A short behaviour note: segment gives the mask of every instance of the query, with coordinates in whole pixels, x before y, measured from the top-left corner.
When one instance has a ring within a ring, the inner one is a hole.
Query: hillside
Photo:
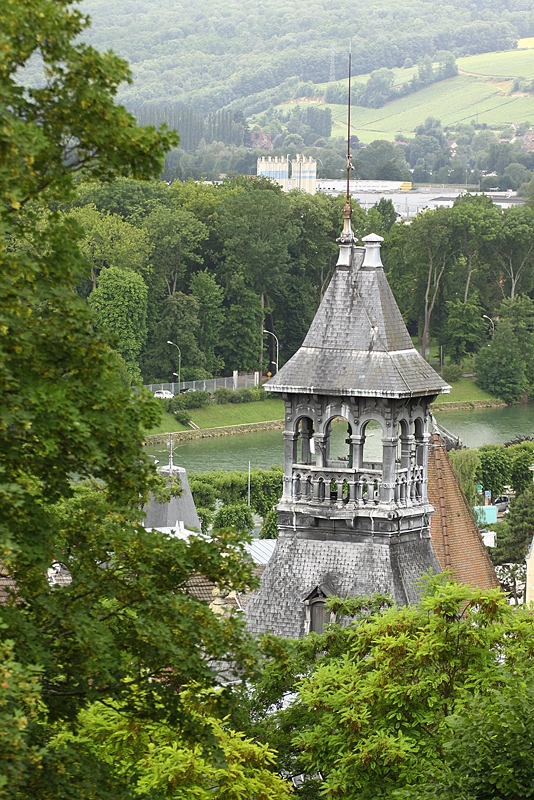
[[[401,132],[411,137],[415,128],[430,116],[438,117],[444,126],[452,126],[475,119],[481,124],[485,123],[490,127],[504,127],[512,122],[530,120],[534,122],[534,94],[512,93],[514,78],[534,79],[534,38],[520,40],[520,49],[506,52],[495,52],[457,59],[459,74],[455,77],[428,86],[413,94],[395,100],[378,109],[355,107],[352,116],[352,131],[364,142],[380,139],[392,140]],[[331,108],[333,123],[332,136],[346,136],[346,110],[344,105],[317,103],[317,108]],[[396,85],[409,81],[414,73],[413,69],[394,69]],[[279,107],[281,114],[289,108],[291,104],[284,104]],[[356,81],[366,81],[368,75],[357,77]]]
[[[287,88],[288,83],[310,82],[315,84],[343,76],[346,66],[347,41],[353,39],[353,74],[363,74],[382,67],[401,67],[407,57],[415,61],[444,49],[462,55],[510,49],[519,37],[534,34],[534,12],[528,0],[507,0],[495,3],[491,0],[459,0],[453,5],[443,0],[405,0],[401,7],[393,0],[357,0],[351,3],[334,3],[330,0],[295,0],[290,6],[280,0],[270,0],[263,4],[248,0],[237,3],[225,0],[199,0],[195,3],[174,0],[83,0],[80,7],[92,16],[92,27],[84,37],[100,49],[111,48],[131,62],[135,81],[133,85],[122,90],[119,98],[133,109],[147,102],[187,103],[203,114],[267,91]],[[266,109],[273,99],[259,97]]]

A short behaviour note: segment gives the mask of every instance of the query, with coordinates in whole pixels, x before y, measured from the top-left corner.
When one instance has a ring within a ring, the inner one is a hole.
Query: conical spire
[[[450,391],[448,386],[414,347],[384,273],[380,255],[381,237],[373,233],[365,238],[365,248],[355,246],[355,240],[350,227],[350,217],[347,212],[345,219],[347,242],[341,239],[338,266],[301,347],[295,354],[265,386],[269,391],[312,393],[355,396],[404,397],[436,395]]]

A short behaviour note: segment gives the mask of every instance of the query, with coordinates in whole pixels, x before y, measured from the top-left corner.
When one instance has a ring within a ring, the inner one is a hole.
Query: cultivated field
[[[398,133],[412,136],[415,128],[431,115],[440,119],[443,125],[452,125],[462,122],[468,123],[473,119],[492,127],[503,127],[514,122],[534,121],[534,95],[510,94],[514,78],[534,79],[534,37],[520,40],[518,50],[491,53],[457,59],[460,74],[456,77],[432,85],[414,94],[393,101],[379,109],[354,107],[352,114],[352,130],[365,143],[379,138],[393,140]],[[346,133],[346,110],[344,106],[330,104],[334,122],[332,135],[345,137]],[[416,69],[395,69],[395,83],[399,84],[411,79]],[[365,82],[369,76],[354,77],[354,82]],[[317,107],[327,107],[324,103]]]

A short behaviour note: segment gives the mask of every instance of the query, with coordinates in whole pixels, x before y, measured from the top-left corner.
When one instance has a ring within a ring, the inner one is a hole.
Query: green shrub
[[[263,469],[251,469],[250,483],[251,493],[251,506],[253,511],[263,517],[278,503],[282,495],[283,481],[283,468],[275,466],[267,470]],[[190,485],[197,482],[210,485],[214,489],[216,498],[224,504],[231,505],[246,502],[248,490],[248,477],[247,472],[236,471],[230,472],[221,470],[197,474],[190,477]],[[205,500],[199,500],[199,505],[205,505]],[[195,490],[192,490],[195,498]]]
[[[226,528],[235,528],[240,532],[245,532],[250,533],[253,528],[253,520],[251,508],[247,504],[242,502],[223,506],[217,512],[213,520],[213,526],[215,529]]]
[[[174,412],[186,409],[190,409],[201,408],[207,405],[211,400],[211,395],[207,392],[199,390],[189,392],[185,392],[175,396],[172,400],[168,400],[169,410],[174,413]]]
[[[185,426],[189,425],[191,419],[189,414],[184,410],[179,410],[174,413],[176,421]]]
[[[457,381],[461,378],[463,373],[463,367],[457,364],[450,364],[444,366],[440,374],[447,383],[453,383]]]
[[[254,401],[253,389],[243,388],[245,389],[239,389],[232,393],[232,396],[229,402],[237,404],[250,402]]]
[[[187,409],[201,408],[207,406],[211,401],[211,396],[209,392],[198,390],[191,392],[186,392],[180,395],[184,403],[183,407]]]
[[[201,530],[203,534],[207,532],[212,521],[213,515],[212,510],[202,507],[197,507],[196,510],[201,523]]]
[[[216,403],[221,404],[226,404],[231,402],[231,398],[234,394],[233,390],[227,388],[221,387],[214,392],[214,396]]]
[[[254,401],[263,401],[267,399],[271,394],[264,391],[263,386],[259,386],[250,390],[253,397]]]
[[[213,511],[215,510],[216,500],[217,498],[216,489],[209,483],[200,479],[190,478],[189,483],[195,505],[197,507],[197,511],[199,507]]]
[[[275,508],[272,508],[265,516],[262,528],[260,534],[261,539],[278,539],[278,514]]]

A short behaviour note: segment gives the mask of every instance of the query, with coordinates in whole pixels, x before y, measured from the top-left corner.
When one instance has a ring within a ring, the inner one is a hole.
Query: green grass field
[[[282,400],[270,399],[262,401],[249,403],[219,405],[214,403],[202,409],[194,409],[189,412],[193,422],[201,428],[208,428],[284,419],[284,404]],[[181,425],[174,419],[173,415],[165,413],[160,425],[148,432],[152,434],[191,429]]]
[[[474,380],[470,378],[463,378],[451,384],[451,394],[439,396],[436,402],[438,404],[450,402],[454,403],[484,401],[495,401],[495,398],[490,395],[475,384]]]
[[[432,85],[414,94],[395,100],[379,109],[352,107],[352,130],[365,144],[377,138],[393,140],[399,132],[413,137],[414,129],[430,116],[440,119],[444,126],[470,122],[473,118],[492,127],[504,127],[514,122],[534,121],[534,96],[510,95],[513,79],[519,77],[526,79],[534,77],[534,37],[520,40],[518,50],[490,53],[457,59],[460,75]],[[318,108],[331,108],[333,119],[332,135],[344,137],[346,133],[346,107],[339,105],[317,103]],[[396,85],[409,81],[416,69],[394,69]],[[369,76],[361,75],[354,78],[355,82],[364,83]],[[286,109],[292,104],[284,104],[279,108]]]

